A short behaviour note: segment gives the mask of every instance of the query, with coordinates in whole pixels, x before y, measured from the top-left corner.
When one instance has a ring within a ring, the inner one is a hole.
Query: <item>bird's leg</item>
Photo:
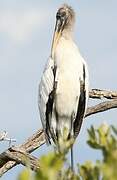
[[[74,124],[76,116],[75,112],[72,112],[71,119],[71,136],[73,139],[74,135]]]
[[[71,152],[71,170],[74,171],[74,163],[73,150],[73,145],[70,150]]]
[[[75,113],[73,111],[71,118],[71,138],[75,137],[74,136],[74,132],[73,125],[75,118]],[[72,145],[70,150],[71,152],[71,170],[74,171],[74,163],[73,150],[73,145]]]
[[[59,132],[60,134],[59,129],[59,123],[58,114],[55,108],[56,121],[56,138],[58,142],[59,140],[59,134],[60,136]]]

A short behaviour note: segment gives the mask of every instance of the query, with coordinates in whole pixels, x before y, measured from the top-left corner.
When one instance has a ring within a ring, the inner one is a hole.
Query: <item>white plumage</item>
[[[88,72],[86,63],[82,57],[77,47],[72,38],[72,32],[71,34],[72,27],[74,20],[74,12],[71,7],[65,5],[59,9],[57,13],[57,21],[55,29],[55,34],[57,31],[58,35],[54,34],[53,44],[52,49],[52,54],[48,61],[48,62],[43,73],[39,87],[39,99],[38,103],[40,112],[40,116],[45,133],[47,142],[50,142],[50,137],[55,143],[59,141],[58,140],[59,136],[63,136],[64,129],[67,128],[67,138],[73,137],[75,139],[79,133],[86,109],[88,97]],[[57,35],[60,37],[57,39]],[[64,18],[63,16],[64,13]]]
[[[52,58],[49,58],[42,76],[41,81],[39,85],[39,92],[38,103],[40,114],[41,121],[45,132],[46,129],[46,105],[48,101],[49,97],[49,95],[53,89],[54,79],[53,72],[54,66],[54,62]]]

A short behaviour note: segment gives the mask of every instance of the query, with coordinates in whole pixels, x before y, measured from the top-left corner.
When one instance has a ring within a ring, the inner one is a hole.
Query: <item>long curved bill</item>
[[[54,33],[52,45],[51,52],[51,57],[54,58],[54,53],[58,42],[61,36],[61,33],[63,29],[63,23],[60,22],[60,20],[56,20],[56,23]]]

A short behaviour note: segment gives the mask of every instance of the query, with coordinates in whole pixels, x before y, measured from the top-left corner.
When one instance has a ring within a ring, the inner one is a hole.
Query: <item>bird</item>
[[[75,141],[80,131],[81,127],[86,111],[88,99],[89,80],[89,76],[87,64],[83,57],[81,55],[79,49],[76,44],[73,37],[73,33],[75,21],[75,13],[72,7],[64,3],[58,10],[56,14],[56,21],[52,43],[51,52],[42,75],[41,80],[39,85],[38,104],[39,109],[40,113],[40,117],[44,131],[47,144],[51,144],[53,142],[56,146],[59,142],[59,138],[63,138],[64,134],[64,130],[67,129],[66,134],[66,139],[71,139],[72,137]],[[73,168],[73,152],[71,147],[71,163]]]

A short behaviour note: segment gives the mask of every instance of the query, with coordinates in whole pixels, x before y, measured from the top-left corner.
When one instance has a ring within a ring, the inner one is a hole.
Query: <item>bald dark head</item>
[[[71,29],[74,23],[75,19],[75,13],[73,9],[69,6],[66,4],[63,5],[63,6],[58,9],[56,16],[56,20],[60,22],[59,23],[60,25],[58,26],[63,28],[61,29],[65,29],[70,28]]]

